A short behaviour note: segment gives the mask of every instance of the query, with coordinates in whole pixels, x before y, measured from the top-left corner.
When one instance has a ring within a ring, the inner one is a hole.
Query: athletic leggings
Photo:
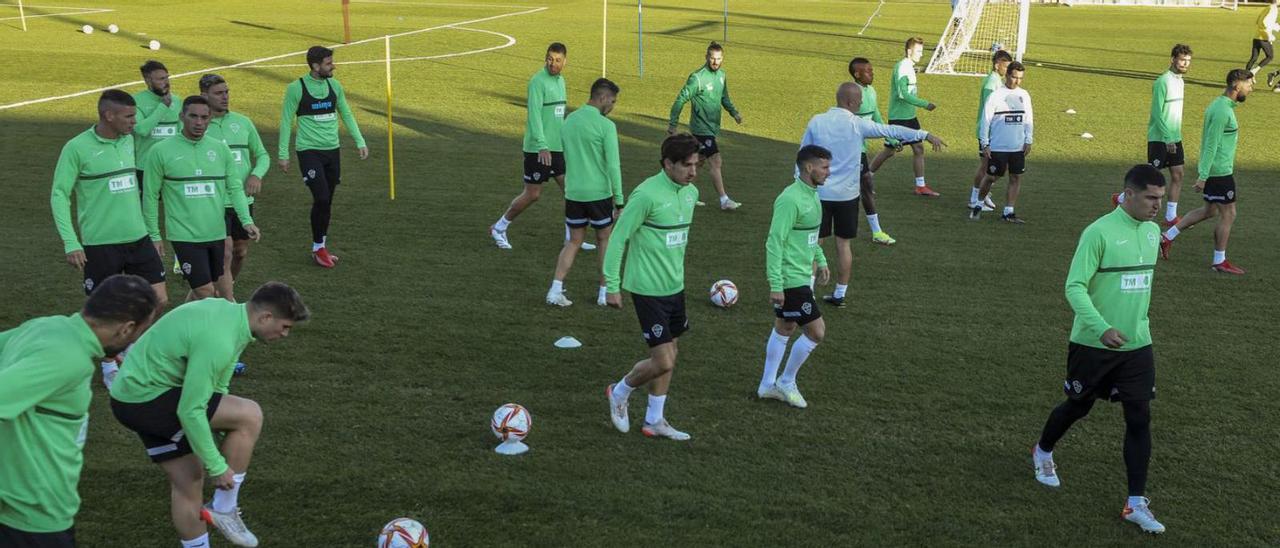
[[[1260,68],[1267,66],[1274,58],[1273,46],[1269,41],[1258,39],[1254,39],[1252,43],[1252,49],[1251,56],[1245,68],[1250,71],[1253,68],[1258,56],[1259,52],[1265,53],[1265,58],[1256,65]]]
[[[330,224],[333,196],[340,181],[340,158],[338,149],[332,150],[310,150],[298,151],[299,167],[303,175],[303,181],[308,187],[313,197],[313,203],[310,216],[313,241],[316,244],[324,243]]]
[[[1150,400],[1126,401],[1122,403],[1126,427],[1123,453],[1127,471],[1128,487],[1128,496],[1142,496],[1145,491],[1149,462],[1152,450],[1150,426]],[[1096,399],[1080,401],[1068,399],[1053,410],[1045,424],[1039,444],[1040,448],[1046,451],[1052,451],[1055,445],[1075,422],[1088,415]]]

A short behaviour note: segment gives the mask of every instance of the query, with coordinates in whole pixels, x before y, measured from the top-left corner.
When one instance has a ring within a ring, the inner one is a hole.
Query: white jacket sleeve
[[[924,130],[915,130],[901,126],[881,124],[875,123],[855,116],[852,120],[855,130],[863,139],[875,137],[896,139],[900,141],[918,141],[923,140],[928,136],[928,132]]]
[[[1031,98],[1029,94],[1024,91],[1024,97],[1026,102],[1025,109],[1025,113],[1023,121],[1025,136],[1024,144],[1033,144],[1033,111]]]
[[[979,138],[980,146],[985,149],[990,146],[990,129],[994,114],[997,97],[1003,95],[1002,88],[994,91],[989,95],[983,109],[983,118],[979,128]]]

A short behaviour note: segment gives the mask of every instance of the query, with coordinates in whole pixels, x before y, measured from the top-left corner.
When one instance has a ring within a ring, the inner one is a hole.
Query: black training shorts
[[[205,242],[170,242],[178,259],[184,277],[192,289],[198,288],[213,282],[223,275],[225,255],[225,240],[220,240]]]
[[[702,159],[709,158],[719,153],[718,142],[716,136],[702,135],[694,135],[699,145],[699,153]]]
[[[792,288],[784,289],[784,303],[780,307],[775,305],[775,316],[782,320],[804,326],[823,317],[814,298],[812,289],[808,285]]]
[[[1168,152],[1167,144],[1163,142],[1148,142],[1148,151],[1147,156],[1149,164],[1159,169],[1181,166],[1185,163],[1183,143],[1179,141],[1174,144],[1176,148],[1175,152],[1171,153]]]
[[[1002,177],[1007,172],[1012,175],[1020,175],[1025,173],[1025,154],[1023,151],[1007,152],[1000,152],[992,151],[990,159],[988,162],[987,174],[997,178]]]
[[[1224,204],[1235,203],[1237,198],[1236,191],[1236,185],[1232,174],[1224,176],[1209,177],[1206,181],[1203,193],[1203,198],[1205,202]]]
[[[822,215],[819,233],[819,238],[825,238],[834,234],[837,238],[848,239],[856,238],[858,227],[859,197],[852,200],[844,201],[821,201]]]
[[[565,199],[565,223],[572,228],[584,228],[589,225],[598,230],[611,226],[615,221],[613,215],[614,207],[612,198],[583,202]]]
[[[112,398],[110,404],[114,415],[122,425],[138,434],[152,462],[159,463],[178,458],[192,453],[193,451],[177,415],[178,406],[182,393],[182,388],[172,388],[151,401],[139,403],[125,403]],[[220,404],[223,395],[215,392],[207,402],[206,417],[211,420]]]
[[[565,172],[564,152],[551,151],[551,165],[547,166],[539,162],[538,153],[524,152],[524,170],[523,183],[528,184],[541,184],[555,177],[563,176]]]
[[[920,131],[921,127],[917,117],[912,119],[902,120],[889,120],[889,125],[901,126]],[[913,140],[909,141],[900,141],[897,146],[886,141],[883,147],[892,149],[898,147],[899,145],[906,146],[922,142],[921,140]]]
[[[225,221],[227,234],[235,241],[243,241],[251,239],[241,223],[233,207],[227,207],[225,210]],[[247,204],[251,218],[254,211],[253,204]]]
[[[686,312],[684,292],[668,296],[656,297],[632,294],[632,298],[640,324],[643,336],[649,347],[655,347],[670,342],[679,337],[690,328]]]
[[[101,245],[87,245],[82,248],[87,259],[83,270],[85,294],[91,293],[94,288],[108,277],[117,274],[133,274],[144,278],[148,283],[157,284],[165,281],[164,265],[151,239],[146,236],[132,243]]]
[[[1120,351],[1095,348],[1070,342],[1068,350],[1068,364],[1064,390],[1069,399],[1084,400],[1095,398],[1113,401],[1140,401],[1155,399],[1155,371],[1154,356],[1151,345],[1129,351]]]

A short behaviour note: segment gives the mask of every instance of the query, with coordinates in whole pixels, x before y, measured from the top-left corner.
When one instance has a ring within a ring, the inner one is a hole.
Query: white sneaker
[[[596,303],[599,306],[608,306],[606,298],[606,296],[602,294],[603,295],[598,295],[598,297]]]
[[[695,202],[695,206],[700,207],[702,207],[706,205],[705,202],[699,200]]]
[[[236,507],[232,512],[224,513],[216,512],[210,503],[204,507],[208,521],[221,532],[226,539],[235,545],[252,548],[258,546],[258,538],[248,530],[240,516],[240,508]]]
[[[573,304],[564,294],[563,292],[556,292],[546,294],[546,303],[552,305],[563,307],[567,307]]]
[[[801,394],[795,384],[786,385],[782,383],[778,383],[774,386],[784,397],[786,402],[793,407],[802,409],[807,407],[807,402]]]
[[[1032,449],[1032,454],[1036,480],[1044,485],[1052,487],[1060,487],[1060,480],[1056,473],[1056,466],[1051,456],[1043,459],[1036,457],[1036,448],[1034,445]]]
[[[1154,534],[1160,534],[1165,532],[1165,526],[1156,520],[1149,508],[1149,499],[1143,496],[1142,503],[1135,507],[1130,507],[1126,502],[1126,506],[1122,513],[1122,518],[1126,521],[1137,524],[1144,532]]]
[[[720,205],[721,209],[725,211],[732,211],[738,209],[742,204],[731,199],[722,199]]]
[[[103,362],[102,365],[103,383],[109,392],[119,371],[119,366],[114,362]]]
[[[610,405],[610,415],[611,421],[616,429],[623,433],[629,432],[628,401],[625,399],[620,401],[614,397],[613,392],[614,384],[609,384],[606,388],[606,396]]]
[[[776,384],[774,384],[763,390],[757,389],[757,395],[759,399],[773,399],[781,401],[787,401],[786,397]]]
[[[491,226],[490,229],[490,234],[498,248],[503,249],[512,249],[512,247],[508,240],[506,231],[499,231]]]
[[[654,424],[645,424],[642,428],[642,433],[647,437],[654,438],[663,437],[678,441],[686,441],[692,438],[690,435],[684,432],[676,430],[664,419],[659,422]]]
[[[983,202],[984,211],[992,211],[995,209],[996,205],[992,199],[990,195],[988,195]]]
[[[597,245],[584,241],[581,245],[580,249],[583,251],[592,251],[597,249]]]

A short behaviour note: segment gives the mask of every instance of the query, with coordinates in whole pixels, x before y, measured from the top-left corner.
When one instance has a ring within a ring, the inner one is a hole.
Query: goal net
[[[1027,29],[1030,0],[958,0],[930,61],[926,69],[926,73],[983,76],[990,70],[992,52],[1001,49],[1008,51],[1016,60],[1021,61],[1026,48]]]
[[[1238,0],[1061,0],[1061,3],[1068,6],[1079,5],[1135,6],[1148,7],[1189,7],[1222,8],[1234,10],[1238,8]]]

